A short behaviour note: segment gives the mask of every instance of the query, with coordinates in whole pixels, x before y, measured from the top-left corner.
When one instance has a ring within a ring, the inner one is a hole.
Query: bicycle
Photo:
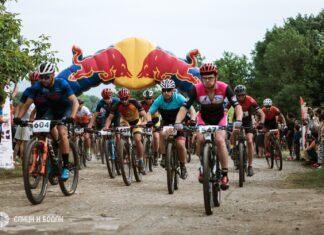
[[[222,126],[214,125],[208,125],[204,126],[198,126],[198,132],[203,133],[205,141],[203,147],[202,165],[203,177],[203,192],[205,211],[207,215],[212,215],[212,207],[219,207],[221,202],[221,187],[220,189],[221,175],[222,177],[219,159],[217,151],[217,147],[214,141],[214,133],[218,130],[222,130],[226,129]]]
[[[177,145],[176,140],[177,132],[172,125],[167,125],[169,126],[163,126],[162,129],[162,133],[165,137],[166,145],[165,168],[165,169],[167,173],[167,183],[168,193],[173,195],[174,191],[174,190],[178,190],[180,171],[180,163],[177,149]],[[192,130],[185,127],[184,126],[183,132],[186,133]]]
[[[77,187],[79,175],[79,162],[76,148],[73,142],[69,139],[70,151],[68,168],[70,172],[70,178],[66,180],[61,180],[60,176],[63,168],[61,155],[57,147],[53,147],[53,141],[49,138],[50,134],[51,125],[67,125],[63,120],[37,120],[33,122],[33,136],[28,144],[24,154],[23,163],[23,175],[25,192],[29,201],[33,204],[40,204],[46,196],[49,177],[58,177],[58,182],[62,192],[65,196],[69,196],[75,193]],[[67,128],[71,128],[69,124]]]
[[[192,142],[193,134],[192,132],[188,132],[186,136],[186,142],[185,146],[186,145],[187,153],[187,157],[186,159],[188,164],[191,160],[191,156],[195,154],[195,143]]]
[[[121,140],[119,146],[119,153],[118,162],[119,166],[122,176],[124,182],[126,186],[130,186],[133,181],[134,181],[134,177],[137,182],[141,182],[142,180],[142,173],[139,172],[139,166],[138,161],[136,157],[136,147],[134,143],[132,132],[133,127],[134,128],[138,128],[142,126],[133,126],[115,127],[115,133],[121,135]]]
[[[153,140],[152,142],[153,137],[152,128],[146,128],[143,128],[143,137],[144,155],[144,162],[145,170],[148,171],[153,172],[153,163],[154,159],[153,152]]]
[[[280,144],[278,137],[278,129],[273,129],[269,130],[269,142],[270,158],[266,156],[266,160],[269,168],[272,169],[274,165],[274,161],[276,164],[276,166],[279,171],[282,170],[283,165],[282,154]]]
[[[85,131],[84,132],[84,128],[79,127],[75,127],[73,131],[74,132],[73,137],[73,142],[76,143],[78,152],[79,165],[80,169],[87,166],[86,161],[87,163],[87,158],[85,149],[83,135]]]
[[[239,128],[237,133],[236,131],[235,151],[234,157],[234,161],[238,164],[239,174],[239,187],[243,187],[243,182],[245,182],[245,177],[247,173],[247,159],[246,144],[245,131],[243,126],[241,122],[234,122],[233,126],[235,131],[236,128]]]

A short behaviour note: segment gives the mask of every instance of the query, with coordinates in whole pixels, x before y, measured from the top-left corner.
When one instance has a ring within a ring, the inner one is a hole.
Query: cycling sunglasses
[[[40,79],[43,80],[47,80],[51,78],[51,74],[47,74],[45,75],[40,75]]]
[[[163,94],[164,93],[167,92],[171,92],[173,89],[174,88],[170,88],[166,89],[162,89]]]

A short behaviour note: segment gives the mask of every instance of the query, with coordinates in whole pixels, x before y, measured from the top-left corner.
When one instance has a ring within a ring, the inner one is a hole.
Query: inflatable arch
[[[75,46],[72,47],[73,57],[73,64],[69,67],[58,74],[57,77],[67,79],[76,95],[80,95],[81,93],[99,85],[102,83],[107,84],[112,83],[120,87],[125,87],[131,89],[141,89],[152,86],[161,81],[169,78],[173,79],[180,90],[187,91],[195,84],[200,82],[199,70],[197,67],[197,57],[200,52],[196,49],[189,52],[185,60],[178,58],[171,53],[153,45],[151,42],[141,38],[131,37],[123,40],[103,50],[99,51],[95,54],[84,58],[81,49]]]

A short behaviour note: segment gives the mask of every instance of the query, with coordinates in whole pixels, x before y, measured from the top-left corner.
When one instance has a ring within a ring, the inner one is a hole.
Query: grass
[[[22,177],[22,167],[21,165],[19,166],[15,166],[15,169],[0,169],[0,180],[10,179],[13,178]]]
[[[287,178],[287,182],[291,183],[294,188],[298,187],[299,188],[308,188],[319,189],[324,190],[324,168],[319,168],[321,169],[317,169],[310,172],[302,172],[294,173],[290,174]]]

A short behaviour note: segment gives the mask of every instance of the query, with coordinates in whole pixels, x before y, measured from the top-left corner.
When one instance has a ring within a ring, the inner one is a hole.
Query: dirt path
[[[230,171],[231,188],[222,194],[222,205],[214,210],[213,216],[205,216],[202,192],[202,185],[197,182],[197,170],[198,162],[196,158],[188,166],[189,176],[187,180],[180,182],[180,188],[172,195],[167,194],[165,171],[159,167],[145,177],[143,183],[133,183],[130,187],[125,186],[121,178],[109,179],[105,166],[95,160],[90,163],[90,167],[80,172],[80,181],[76,195],[69,197],[64,197],[57,186],[49,186],[47,196],[41,205],[31,206],[25,195],[23,188],[22,179],[0,180],[0,211],[9,214],[10,222],[6,227],[0,228],[0,234],[117,234],[251,234],[324,234],[324,193],[306,189],[292,189],[286,186],[285,178],[289,173],[307,170],[300,163],[292,162],[284,162],[284,170],[280,171],[267,169],[264,159],[255,159],[255,174],[252,178],[248,178],[243,188],[238,188],[238,174],[234,170]],[[57,222],[44,222],[42,217],[53,219],[57,219]]]

